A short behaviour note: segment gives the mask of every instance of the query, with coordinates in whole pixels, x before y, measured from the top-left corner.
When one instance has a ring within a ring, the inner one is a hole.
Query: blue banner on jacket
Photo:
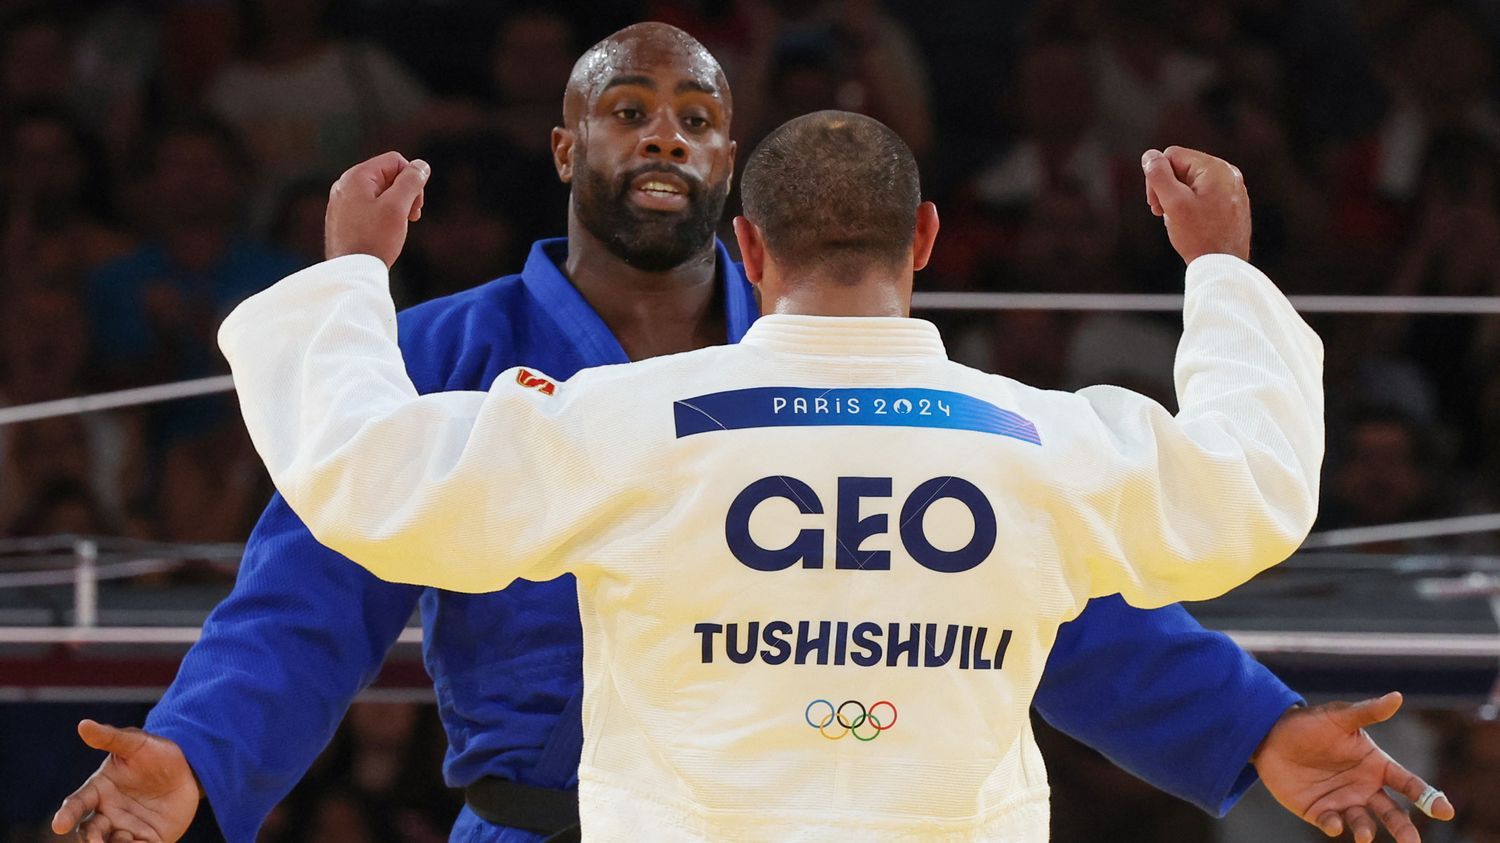
[[[1040,437],[1033,423],[1016,413],[971,396],[949,391],[918,388],[832,388],[760,387],[714,393],[676,401],[674,411],[677,438],[719,430],[798,426],[879,426],[958,429],[1001,435],[1040,445]]]

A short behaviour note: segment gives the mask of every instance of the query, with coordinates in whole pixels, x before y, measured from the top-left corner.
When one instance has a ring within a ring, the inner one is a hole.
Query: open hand
[[[1336,702],[1309,708],[1299,707],[1286,711],[1251,759],[1266,787],[1283,807],[1333,838],[1351,828],[1356,843],[1372,843],[1378,830],[1373,817],[1377,817],[1399,843],[1420,843],[1420,836],[1407,814],[1384,789],[1388,787],[1416,803],[1429,785],[1391,758],[1364,732],[1365,727],[1390,719],[1402,705],[1402,696],[1398,693],[1355,703]],[[1430,816],[1444,821],[1454,818],[1454,808],[1441,794],[1431,805]]]
[[[110,753],[98,770],[77,790],[65,799],[51,822],[52,832],[61,835],[77,829],[79,838],[87,843],[126,841],[150,843],[170,843],[179,839],[190,826],[203,793],[181,749],[172,741],[135,728],[123,729],[86,719],[78,725],[79,736],[90,746]]]

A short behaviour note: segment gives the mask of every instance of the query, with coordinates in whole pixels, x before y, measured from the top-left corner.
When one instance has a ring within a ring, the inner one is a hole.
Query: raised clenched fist
[[[430,167],[420,159],[409,161],[397,152],[388,152],[351,167],[333,184],[325,217],[325,257],[330,259],[351,254],[371,254],[392,266],[400,254],[406,238],[408,223],[420,219],[425,185],[430,174]]]
[[[1148,202],[1154,214],[1163,217],[1172,246],[1187,264],[1204,254],[1227,254],[1249,260],[1251,225],[1250,203],[1241,172],[1226,161],[1196,150],[1172,146],[1163,151],[1149,150],[1142,157]]]

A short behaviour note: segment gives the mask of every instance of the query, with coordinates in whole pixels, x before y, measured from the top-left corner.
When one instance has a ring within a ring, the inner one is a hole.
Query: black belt
[[[493,777],[487,777],[465,787],[465,801],[474,814],[491,824],[547,834],[549,843],[567,843],[579,840],[579,807],[577,791],[537,787]]]

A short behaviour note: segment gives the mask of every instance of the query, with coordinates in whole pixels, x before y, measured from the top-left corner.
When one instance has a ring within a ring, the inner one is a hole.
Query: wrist
[[[1272,746],[1278,730],[1293,713],[1306,708],[1305,703],[1299,701],[1294,703],[1283,711],[1279,718],[1274,722],[1262,740],[1251,754],[1248,762],[1259,771],[1265,754]]]

